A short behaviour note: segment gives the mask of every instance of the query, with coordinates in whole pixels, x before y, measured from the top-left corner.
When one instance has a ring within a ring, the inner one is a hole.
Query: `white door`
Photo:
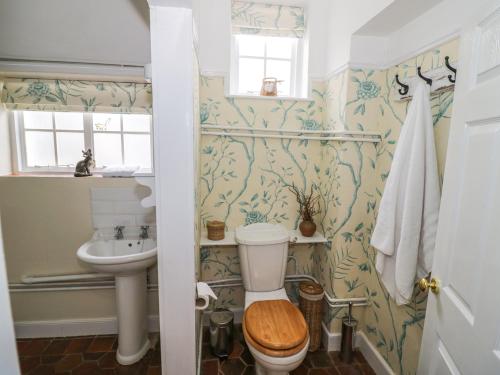
[[[420,375],[473,374],[500,374],[500,126],[500,0],[477,7],[477,14],[471,14],[471,22],[462,35],[459,66],[441,209],[439,221],[435,256],[432,275],[440,285],[439,294],[429,293],[427,312],[418,371]]]
[[[0,362],[1,374],[9,374],[16,375],[20,374],[18,362],[18,358],[13,323],[9,293],[4,253],[1,226],[0,222],[0,307]]]

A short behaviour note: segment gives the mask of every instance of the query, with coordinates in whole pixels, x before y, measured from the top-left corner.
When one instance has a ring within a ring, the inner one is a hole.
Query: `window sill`
[[[276,100],[288,101],[292,101],[311,102],[315,100],[312,98],[295,97],[281,96],[266,96],[254,95],[234,94],[230,94],[225,96],[228,98],[242,99],[259,100],[271,100],[278,101]]]
[[[104,177],[100,172],[95,172],[92,176],[82,177],[75,177],[73,173],[67,172],[19,172],[17,173],[8,174],[4,175],[0,175],[0,177],[48,177],[52,178],[56,177],[67,178],[76,178],[80,179],[91,178],[117,179],[132,179],[138,177],[138,178],[147,177],[154,177],[154,174],[148,173],[138,173],[134,176],[116,177]]]

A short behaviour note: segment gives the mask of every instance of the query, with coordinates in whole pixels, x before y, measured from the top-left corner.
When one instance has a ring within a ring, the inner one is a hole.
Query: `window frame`
[[[152,117],[150,114],[149,132],[132,132],[123,130],[123,115],[134,115],[131,113],[120,113],[120,131],[102,131],[94,130],[93,125],[93,112],[83,112],[83,130],[76,130],[56,129],[55,120],[55,112],[51,110],[52,120],[52,129],[26,129],[24,126],[24,119],[23,112],[27,112],[27,110],[16,110],[11,112],[9,119],[13,136],[11,140],[12,151],[14,163],[14,170],[16,174],[58,174],[65,175],[74,173],[75,167],[61,166],[27,166],[27,158],[25,132],[32,131],[52,133],[54,138],[54,150],[55,160],[57,164],[57,133],[83,133],[84,137],[84,149],[91,149],[94,155],[94,134],[120,134],[121,142],[121,159],[123,164],[125,158],[124,135],[129,134],[150,136],[151,168],[142,168],[134,175],[139,176],[154,176],[154,137],[153,130]],[[91,170],[98,175],[105,169],[96,167]]]
[[[290,91],[289,95],[279,95],[272,98],[293,98],[302,99],[306,97],[303,93],[306,91],[303,86],[306,73],[304,70],[304,38],[291,38],[296,40],[293,44],[291,58],[289,59],[285,58],[267,57],[267,43],[265,44],[264,57],[240,55],[239,50],[239,34],[231,34],[231,53],[229,95],[234,96],[239,96],[260,97],[260,91],[256,93],[241,93],[239,87],[239,58],[247,58],[259,60],[263,60],[264,66],[264,78],[266,75],[267,61],[271,60],[280,61],[291,61],[290,74]],[[253,37],[268,38],[272,37],[255,35]],[[244,35],[248,37],[253,35]]]

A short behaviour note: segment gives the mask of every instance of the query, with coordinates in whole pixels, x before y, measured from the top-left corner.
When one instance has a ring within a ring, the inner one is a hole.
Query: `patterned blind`
[[[0,101],[6,109],[15,110],[26,110],[82,112],[129,113],[148,114],[152,113],[152,95],[151,84],[141,83],[106,82],[71,80],[57,80],[25,78],[3,78],[3,90],[0,84]]]
[[[268,36],[291,37],[303,38],[305,31],[305,22],[304,9],[300,7],[237,1],[232,1],[232,28],[233,34],[248,34]]]

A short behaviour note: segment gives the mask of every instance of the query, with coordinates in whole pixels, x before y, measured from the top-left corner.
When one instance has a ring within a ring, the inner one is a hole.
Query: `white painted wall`
[[[464,25],[471,12],[488,3],[492,3],[492,0],[445,0],[403,27],[397,31],[388,36],[388,60],[394,62],[399,62],[433,46],[439,44],[443,41],[453,36],[458,36],[459,32]]]
[[[352,34],[390,4],[395,0],[330,0],[331,5],[328,18],[328,37],[325,50],[327,51],[326,74],[330,73],[348,64],[350,60],[351,40]]]
[[[0,303],[2,307],[0,310],[0,346],[2,349],[0,352],[0,361],[2,368],[2,373],[16,375],[20,373],[18,359],[11,308],[6,269],[3,245],[1,222],[0,225]]]
[[[231,15],[230,0],[197,0],[196,5],[196,19],[199,38],[199,51],[200,69],[202,74],[225,75],[229,74],[230,58]],[[326,52],[325,48],[328,31],[327,25],[328,21],[329,0],[273,0],[269,1],[259,0],[260,2],[277,3],[303,6],[306,10],[306,19],[309,37],[309,52],[310,56],[309,71],[310,78],[315,79],[324,78],[326,71]]]
[[[0,58],[80,62],[133,65],[143,65],[150,62],[149,19],[149,12],[146,0],[87,0],[83,1],[53,0],[34,1],[30,0],[1,0],[0,5]]]
[[[12,170],[11,160],[10,141],[9,135],[8,116],[7,112],[0,107],[0,175],[6,175],[11,174]],[[3,86],[0,82],[0,88]]]

